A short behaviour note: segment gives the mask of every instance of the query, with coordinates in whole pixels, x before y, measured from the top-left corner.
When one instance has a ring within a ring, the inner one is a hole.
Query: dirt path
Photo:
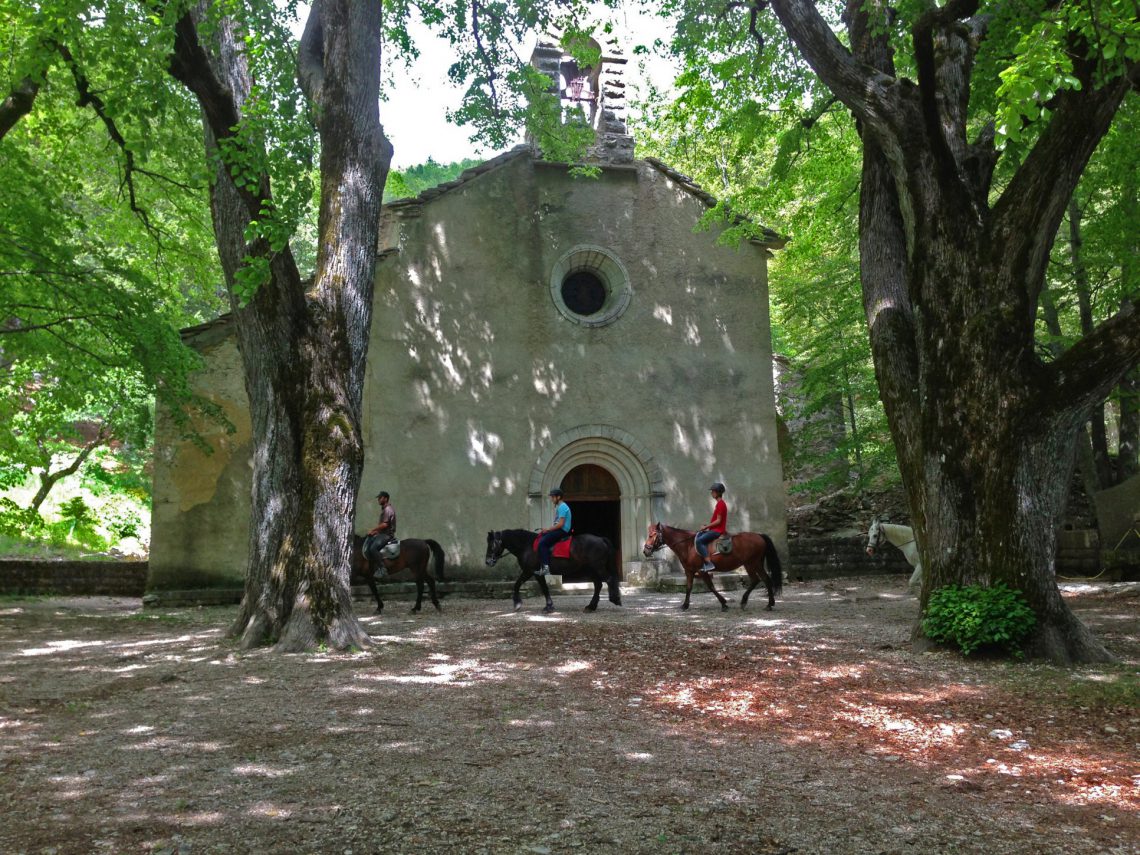
[[[1140,713],[1135,704],[1140,645],[1140,586],[1087,586],[1068,594],[1071,603],[1125,661],[1121,666],[1070,673],[1040,666],[964,661],[947,653],[913,655],[906,645],[915,607],[900,578],[790,585],[774,611],[721,612],[706,593],[682,614],[677,596],[633,592],[622,610],[604,602],[594,616],[580,613],[585,597],[559,597],[559,613],[546,619],[533,599],[516,615],[505,602],[445,600],[443,614],[406,615],[407,603],[390,602],[384,618],[364,618],[378,645],[365,653],[280,656],[266,651],[238,655],[224,636],[232,608],[141,612],[137,600],[0,600],[0,852],[317,853],[958,853],[1140,853]]]

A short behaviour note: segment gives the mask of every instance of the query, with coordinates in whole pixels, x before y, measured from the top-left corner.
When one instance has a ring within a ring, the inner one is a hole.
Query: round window
[[[607,294],[605,284],[594,272],[587,270],[580,270],[569,273],[562,282],[561,291],[563,301],[570,310],[578,314],[586,316],[593,315],[602,310],[605,304]]]
[[[622,314],[629,304],[632,294],[628,273],[623,265],[610,251],[598,246],[583,245],[574,248],[563,255],[555,265],[550,277],[550,292],[555,305],[566,318],[584,326],[601,326],[613,322]]]

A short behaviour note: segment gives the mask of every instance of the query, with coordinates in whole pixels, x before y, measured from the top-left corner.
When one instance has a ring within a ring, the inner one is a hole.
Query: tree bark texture
[[[1059,662],[1104,661],[1112,657],[1064,605],[1054,577],[1056,530],[1067,499],[1078,430],[1140,356],[1140,323],[1133,303],[1050,363],[1042,362],[1034,348],[1034,326],[1049,250],[1077,180],[1131,83],[1125,78],[1097,87],[1090,77],[1081,91],[1061,94],[1038,141],[1003,192],[991,203],[991,178],[997,158],[992,126],[968,141],[966,116],[973,61],[987,22],[974,18],[978,0],[953,0],[924,14],[912,27],[917,83],[896,77],[885,29],[886,4],[851,0],[846,13],[852,49],[844,47],[808,0],[771,0],[782,25],[821,79],[853,112],[865,146],[860,222],[861,274],[876,373],[898,455],[923,565],[922,608],[933,590],[947,585],[1004,582],[1024,594],[1039,618],[1028,652]]]
[[[255,188],[235,183],[223,164],[211,190],[215,233],[230,292],[252,419],[253,449],[250,541],[245,593],[234,630],[246,648],[274,640],[282,651],[306,650],[322,642],[341,649],[370,643],[354,613],[349,588],[350,548],[363,456],[360,421],[382,191],[392,154],[378,116],[381,2],[316,2],[308,32],[320,32],[307,61],[323,69],[324,85],[312,91],[322,144],[320,242],[315,279],[306,292],[289,248],[274,253],[261,241],[246,244],[246,228],[272,201],[267,174]],[[207,147],[216,150],[218,140],[234,135],[252,81],[234,22],[223,19],[208,50],[199,42],[196,18],[200,11],[180,20],[171,72],[200,99],[207,129]],[[270,277],[244,306],[234,293],[235,276],[247,255],[268,257]]]

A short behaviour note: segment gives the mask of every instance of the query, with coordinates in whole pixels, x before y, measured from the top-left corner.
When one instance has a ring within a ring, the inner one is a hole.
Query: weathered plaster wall
[[[189,343],[200,351],[206,366],[192,378],[195,390],[219,406],[233,428],[203,418],[196,426],[214,451],[207,453],[188,440],[180,439],[169,418],[160,414],[157,434],[148,590],[170,590],[243,585],[249,523],[251,423],[238,350],[228,324],[219,323],[191,336]]]
[[[608,469],[629,468],[624,484],[641,494],[623,496],[622,551],[626,562],[638,560],[647,525],[655,518],[684,526],[705,523],[711,511],[707,487],[713,479],[727,483],[731,528],[768,532],[786,557],[784,498],[773,400],[765,250],[755,245],[716,246],[717,231],[693,232],[705,206],[678,184],[647,164],[605,170],[599,179],[572,179],[564,169],[519,157],[429,202],[403,208],[400,221],[387,226],[384,239],[400,247],[378,265],[375,317],[365,395],[365,473],[358,510],[358,531],[374,522],[376,490],[388,489],[399,512],[401,535],[435,537],[468,574],[480,572],[487,529],[545,524],[550,509],[545,491],[592,452]],[[602,246],[623,262],[633,293],[625,313],[607,326],[591,328],[569,321],[555,307],[550,288],[551,269],[568,250],[584,244]]]

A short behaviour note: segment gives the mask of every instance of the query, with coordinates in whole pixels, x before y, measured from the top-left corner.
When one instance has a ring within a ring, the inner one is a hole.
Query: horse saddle
[[[715,541],[715,547],[717,554],[726,555],[731,553],[733,547],[731,535],[725,533],[724,535]]]
[[[553,545],[552,554],[553,558],[569,559],[572,539],[573,535]],[[539,546],[540,537],[536,537],[533,543],[533,551],[537,553]]]
[[[393,560],[399,557],[401,547],[401,543],[397,540],[392,540],[380,549],[380,556],[386,560]]]

